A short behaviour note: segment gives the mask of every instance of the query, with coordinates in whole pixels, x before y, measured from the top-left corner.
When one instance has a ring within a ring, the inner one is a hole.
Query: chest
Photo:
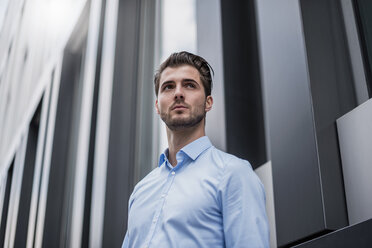
[[[218,203],[218,180],[213,175],[205,174],[199,174],[189,175],[186,171],[185,175],[180,174],[174,180],[166,195],[163,208],[163,218],[164,222],[170,221],[175,219],[180,221],[200,223],[201,220],[208,220],[220,216],[220,207]]]
[[[177,224],[181,225],[186,223],[190,225],[199,225],[202,223],[208,223],[213,222],[218,223],[222,222],[221,210],[218,201],[218,191],[219,179],[217,174],[213,173],[196,173],[191,170],[186,170],[178,172],[163,174],[145,186],[136,193],[130,212],[129,221],[133,223],[132,227],[139,227],[148,226],[155,222],[161,222],[160,225],[173,225]]]

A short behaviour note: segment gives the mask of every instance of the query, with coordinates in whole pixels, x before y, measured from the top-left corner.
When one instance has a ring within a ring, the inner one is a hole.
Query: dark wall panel
[[[40,121],[41,109],[43,100],[41,100],[29,126],[26,151],[24,163],[24,168],[23,172],[21,190],[16,229],[14,244],[15,247],[26,247],[29,219],[32,191],[33,181],[34,177],[35,163],[37,148]]]
[[[107,171],[105,210],[104,215],[104,223],[102,247],[120,247],[124,237],[126,229],[128,206],[128,200],[133,188],[135,155],[136,111],[137,74],[138,68],[140,20],[140,8],[141,1],[133,0],[119,1],[117,34],[116,39],[116,48],[112,98],[111,120],[110,127],[109,147]]]
[[[243,158],[249,160],[254,168],[255,168],[267,162],[263,113],[261,85],[258,54],[255,6],[253,0],[245,1],[241,0],[237,1],[221,0],[221,6],[223,45],[224,69],[225,110],[226,126],[226,146],[228,152]]]
[[[63,61],[61,78],[58,101],[56,118],[49,178],[43,239],[43,247],[55,247],[62,246],[69,241],[68,233],[70,216],[71,210],[72,184],[74,177],[74,171],[75,165],[72,161],[75,149],[73,146],[77,143],[73,140],[77,136],[76,117],[80,108],[79,88],[80,84],[78,80],[81,72],[82,53],[72,53],[66,49],[64,54]]]
[[[346,40],[345,29],[343,24],[342,9],[339,1],[325,0],[300,0],[308,63],[312,99],[314,114],[314,123],[316,130],[320,173],[321,171],[322,188],[325,216],[327,224],[327,228],[334,230],[347,225],[347,213],[342,172],[342,168],[337,135],[336,124],[337,119],[357,106],[351,67],[349,61],[349,55]]]
[[[4,187],[5,185],[5,192],[3,200],[2,212],[1,214],[0,233],[0,245],[4,247],[5,236],[7,223],[8,217],[9,204],[11,189],[13,177],[14,163],[14,159],[8,170],[6,180],[6,184],[1,185]]]
[[[365,221],[355,225],[344,228],[339,230],[320,237],[304,243],[294,247],[299,248],[326,248],[330,247],[345,248],[355,247],[362,248],[367,248],[372,247],[372,237],[371,233],[372,227],[372,219]]]
[[[97,54],[96,61],[95,80],[94,85],[93,100],[90,132],[89,149],[88,155],[87,174],[86,178],[84,207],[83,228],[81,242],[81,248],[89,248],[90,228],[92,196],[93,180],[94,163],[95,147],[96,137],[97,115],[98,104],[99,88],[99,83],[101,72],[102,51],[104,26],[106,5],[106,0],[102,0],[101,6],[99,34],[98,41]]]
[[[318,160],[315,129],[311,95],[309,83],[299,3],[298,1],[285,0],[281,1],[270,0],[266,1],[257,1],[258,30],[260,39],[261,71],[263,76],[263,85],[265,100],[265,108],[270,135],[269,140],[270,144],[272,167],[277,240],[278,246],[289,245],[309,237],[326,231],[325,226],[322,192]]]
[[[372,96],[372,14],[371,16],[372,8],[372,2],[369,0],[353,0],[354,8],[356,17],[356,21],[358,25],[360,42],[362,50],[362,54],[364,61],[364,66],[369,94],[370,99]]]
[[[271,0],[267,1],[257,1],[259,40],[262,78],[265,100],[265,108],[270,134],[269,138],[273,173],[273,181],[275,204],[277,240],[279,246],[288,246],[304,242],[347,225],[347,218],[335,122],[339,115],[351,109],[355,101],[352,79],[349,69],[349,58],[346,47],[343,22],[339,4],[334,1],[296,1],[284,0],[279,2]]]

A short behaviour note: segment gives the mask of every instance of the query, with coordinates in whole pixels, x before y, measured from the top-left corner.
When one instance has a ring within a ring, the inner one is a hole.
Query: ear
[[[205,110],[206,112],[210,111],[212,108],[213,102],[213,98],[210,94],[209,97],[208,95],[206,99]]]
[[[155,106],[157,114],[161,114],[160,113],[158,106],[158,99],[156,99],[155,104]]]

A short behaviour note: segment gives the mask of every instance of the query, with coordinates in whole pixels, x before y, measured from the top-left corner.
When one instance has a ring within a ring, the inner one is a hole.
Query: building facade
[[[186,50],[199,54],[207,59],[215,70],[213,96],[215,101],[214,108],[207,116],[207,134],[216,147],[249,160],[265,186],[272,247],[321,247],[325,245],[369,247],[372,243],[370,235],[365,235],[372,227],[371,175],[372,153],[372,100],[372,4],[366,0],[219,0],[83,0],[73,1],[51,0],[15,0],[3,2],[0,19],[0,243],[5,247],[120,247],[126,230],[127,202],[135,184],[157,165],[158,157],[164,147],[164,129],[154,110],[153,74],[159,63],[173,51]]]

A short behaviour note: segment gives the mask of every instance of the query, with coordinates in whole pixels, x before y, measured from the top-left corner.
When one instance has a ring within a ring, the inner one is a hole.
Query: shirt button
[[[162,194],[161,197],[164,198],[166,197],[166,194]]]
[[[175,172],[173,171],[170,173],[173,175],[175,175]]]

